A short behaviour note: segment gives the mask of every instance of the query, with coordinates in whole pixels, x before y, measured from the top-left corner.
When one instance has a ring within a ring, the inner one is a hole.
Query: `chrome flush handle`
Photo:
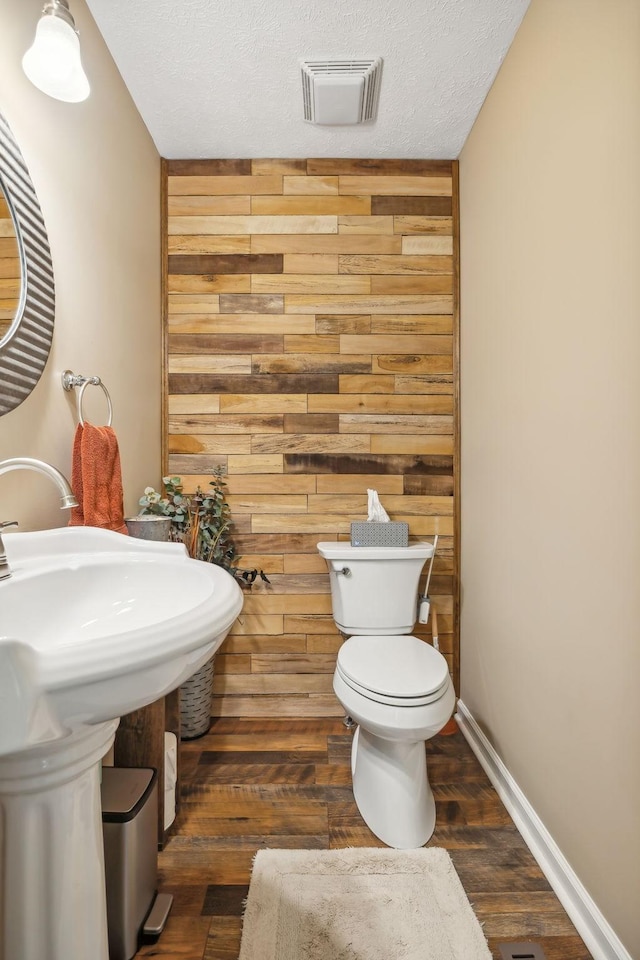
[[[345,567],[336,570],[337,574],[345,576],[347,578],[351,576],[352,574],[351,570],[349,567],[345,566]]]
[[[1,532],[4,528],[18,525],[18,521],[7,521],[3,522],[0,522],[0,580],[9,578],[11,574],[6,555],[4,545],[2,539]]]

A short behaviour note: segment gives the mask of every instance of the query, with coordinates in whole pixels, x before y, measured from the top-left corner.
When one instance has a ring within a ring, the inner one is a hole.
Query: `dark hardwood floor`
[[[160,889],[174,894],[174,904],[167,926],[157,943],[143,946],[135,957],[158,957],[167,960],[238,960],[243,902],[247,894],[253,857],[259,848],[299,848],[316,849],[382,845],[361,820],[351,793],[349,760],[351,736],[338,719],[288,720],[216,719],[206,737],[182,745],[182,809],[169,842],[159,857]],[[427,743],[429,777],[437,803],[437,828],[429,844],[447,848],[496,958],[499,942],[531,940],[542,944],[547,960],[592,960],[588,952],[460,732],[436,737]]]

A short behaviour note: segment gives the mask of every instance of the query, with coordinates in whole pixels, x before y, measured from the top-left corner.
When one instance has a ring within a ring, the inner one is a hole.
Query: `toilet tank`
[[[390,635],[411,633],[417,617],[418,585],[424,563],[433,555],[433,543],[419,543],[404,547],[354,547],[348,542],[320,542],[317,546],[329,569],[333,616],[339,630],[348,635]]]

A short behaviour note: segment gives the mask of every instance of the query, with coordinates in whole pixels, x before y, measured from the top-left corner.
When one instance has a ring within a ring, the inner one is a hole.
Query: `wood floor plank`
[[[237,917],[227,917],[211,917],[210,929],[203,960],[237,960],[240,946],[241,928],[241,919]]]

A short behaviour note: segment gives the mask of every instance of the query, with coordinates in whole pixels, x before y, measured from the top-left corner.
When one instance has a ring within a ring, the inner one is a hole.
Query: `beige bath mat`
[[[239,960],[492,960],[487,944],[447,852],[439,847],[407,851],[388,849],[351,849],[324,851],[288,850],[262,850],[255,858],[244,921]]]

